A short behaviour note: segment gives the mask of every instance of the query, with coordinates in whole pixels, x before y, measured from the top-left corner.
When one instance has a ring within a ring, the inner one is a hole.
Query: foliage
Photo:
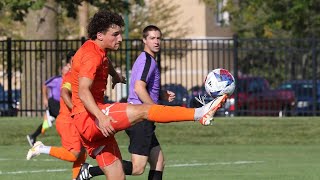
[[[320,0],[282,0],[284,1],[272,0],[267,1],[261,0],[245,0],[238,3],[234,1],[228,1],[228,4],[225,10],[229,12],[231,18],[233,30],[241,37],[252,37],[275,38],[300,38],[317,36],[320,32],[320,14],[318,13],[320,10]]]
[[[81,5],[81,2],[85,1],[96,7],[100,9],[106,9],[112,11],[118,12],[120,13],[129,12],[130,7],[130,3],[124,0],[106,0],[102,1],[98,0],[72,0],[74,1],[66,0],[55,0],[62,8],[67,10],[67,17],[69,17],[76,18],[77,14],[77,7]],[[45,5],[46,1],[47,0],[4,0],[4,1],[0,3],[0,10],[1,10],[6,6],[8,6],[12,13],[12,15],[13,19],[19,21],[23,21],[23,19],[29,11],[30,9],[32,10],[36,10],[40,9]],[[134,0],[134,4],[135,3],[141,5],[145,4],[143,0]]]
[[[180,11],[180,6],[171,2],[160,1],[156,0],[150,0],[146,7],[138,5],[132,6],[132,12],[130,16],[130,23],[129,28],[130,34],[130,38],[137,38],[141,39],[142,35],[142,31],[145,26],[152,24],[157,25],[161,29],[163,37],[169,37],[180,38],[185,36],[190,30],[185,26],[175,26],[178,22],[177,16],[182,13]],[[187,22],[183,22],[183,24]]]

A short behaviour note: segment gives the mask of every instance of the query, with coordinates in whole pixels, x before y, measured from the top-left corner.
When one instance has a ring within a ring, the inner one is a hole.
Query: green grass
[[[166,167],[164,175],[165,180],[189,180],[194,179],[211,180],[320,180],[320,165],[319,161],[320,155],[320,117],[271,118],[267,117],[243,117],[241,118],[217,118],[215,126],[205,127],[193,122],[162,124],[158,124],[156,131],[166,158]],[[50,180],[71,179],[71,163],[55,159],[46,155],[42,155],[28,162],[24,159],[29,146],[26,141],[25,135],[31,132],[41,123],[41,119],[21,118],[0,118],[0,179],[13,180],[38,180],[43,179]],[[41,135],[38,139],[49,145],[59,145],[60,141],[55,129],[51,128],[45,135]],[[130,155],[127,152],[128,139],[125,133],[121,132],[116,135],[124,159],[129,159]],[[126,176],[130,180],[147,179],[148,168],[143,176]],[[89,163],[96,164],[93,159],[88,158]],[[102,180],[104,177],[93,178]]]

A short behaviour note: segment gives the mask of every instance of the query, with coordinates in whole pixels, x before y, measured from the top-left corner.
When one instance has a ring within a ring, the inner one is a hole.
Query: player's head
[[[66,63],[65,65],[67,68],[68,66],[70,70],[71,69],[72,61],[73,56],[75,55],[76,51],[72,50],[68,52],[66,56]]]
[[[154,25],[150,25],[146,27],[145,27],[143,31],[143,36],[144,50],[154,56],[154,54],[160,51],[160,43],[162,34],[160,29],[156,26]]]
[[[122,17],[116,13],[104,10],[100,10],[91,18],[87,28],[88,34],[88,38],[97,42],[100,47],[104,49],[108,49],[117,50],[119,47],[122,40],[122,28],[124,25],[124,21]]]
[[[67,53],[66,58],[66,64],[70,64],[71,63],[71,59],[72,59],[76,52],[77,51],[71,50]]]

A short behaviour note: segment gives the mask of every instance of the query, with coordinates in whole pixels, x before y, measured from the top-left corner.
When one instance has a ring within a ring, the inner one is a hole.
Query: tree
[[[267,1],[261,0],[243,0],[236,4],[235,1],[228,1],[228,6],[224,9],[230,13],[233,30],[241,37],[252,37],[275,38],[282,37],[301,38],[317,36],[320,32],[320,14],[318,13],[320,10],[320,0],[282,0],[284,1],[272,0]]]

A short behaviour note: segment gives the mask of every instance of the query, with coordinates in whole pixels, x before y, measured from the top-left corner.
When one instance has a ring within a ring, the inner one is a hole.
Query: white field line
[[[202,166],[206,166],[223,165],[233,165],[250,164],[262,163],[265,161],[236,161],[234,162],[225,162],[207,163],[194,163],[176,164],[166,165],[166,167],[185,167]],[[45,169],[43,170],[23,171],[19,171],[7,172],[0,171],[0,175],[8,175],[10,174],[14,175],[18,174],[35,173],[39,173],[48,172],[46,173],[55,172],[59,172],[70,171],[70,169],[55,169],[47,170],[49,169]],[[0,160],[4,160],[5,159],[0,159]],[[7,159],[5,160],[10,160],[8,159]]]

